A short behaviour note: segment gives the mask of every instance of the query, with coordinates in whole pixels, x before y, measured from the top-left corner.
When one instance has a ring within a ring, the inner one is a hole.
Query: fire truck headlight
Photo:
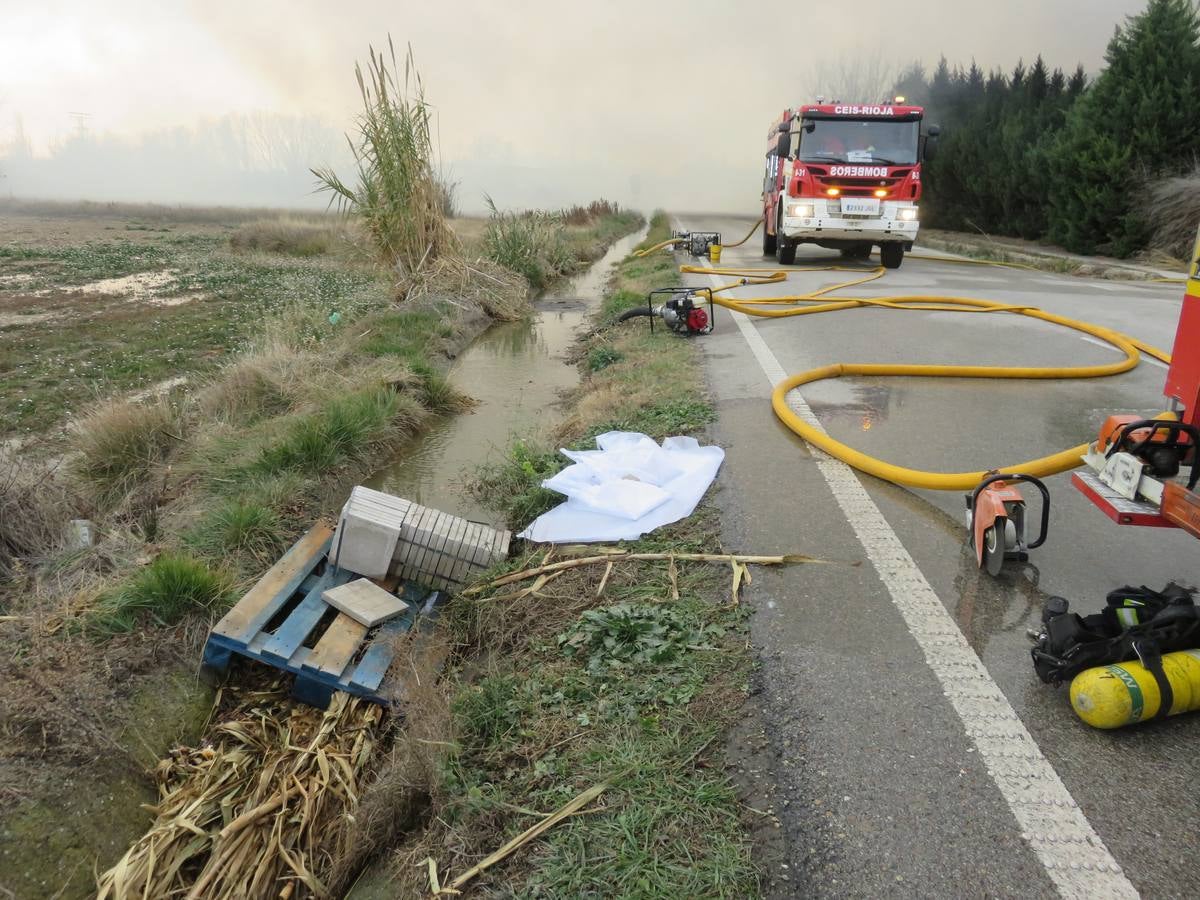
[[[787,207],[787,213],[789,217],[812,218],[814,213],[813,204],[792,204]]]
[[[913,221],[917,219],[917,208],[903,208],[898,211],[898,219],[905,221]]]

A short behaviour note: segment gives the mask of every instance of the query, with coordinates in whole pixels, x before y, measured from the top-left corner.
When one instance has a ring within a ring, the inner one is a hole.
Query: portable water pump
[[[715,245],[719,247],[722,242],[722,235],[718,232],[692,231],[672,231],[672,239],[676,241],[694,257],[702,257],[709,256],[711,248]]]
[[[672,332],[686,336],[705,335],[712,332],[715,324],[714,306],[711,288],[674,287],[654,290],[648,294],[646,306],[631,309],[620,315],[619,322],[641,316],[649,317],[652,331],[654,319],[660,318]],[[662,303],[654,306],[656,295],[667,295]]]

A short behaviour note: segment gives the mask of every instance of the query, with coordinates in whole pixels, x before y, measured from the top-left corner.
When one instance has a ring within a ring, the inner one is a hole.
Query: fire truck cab
[[[936,146],[937,126],[931,126],[927,134],[921,135],[923,108],[887,102],[876,106],[821,102],[783,111],[769,129],[763,195],[763,255],[774,254],[781,264],[793,264],[798,244],[807,243],[838,250],[850,258],[866,259],[878,245],[884,267],[899,268],[905,251],[911,249],[919,228],[917,201],[921,195],[921,160],[931,158]]]

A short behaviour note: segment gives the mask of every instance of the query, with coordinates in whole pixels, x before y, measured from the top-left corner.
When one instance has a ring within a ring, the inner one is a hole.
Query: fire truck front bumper
[[[870,241],[874,243],[899,242],[910,244],[916,239],[919,229],[916,206],[893,207],[888,203],[878,216],[846,216],[827,211],[824,203],[809,204],[793,201],[788,205],[800,211],[814,213],[810,215],[788,215],[786,206],[781,231],[785,238],[798,243],[818,243],[826,241]]]

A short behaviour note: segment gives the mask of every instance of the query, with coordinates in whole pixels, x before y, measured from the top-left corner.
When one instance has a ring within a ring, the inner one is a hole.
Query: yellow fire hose
[[[751,316],[785,317],[864,308],[1019,314],[1083,332],[1110,344],[1125,355],[1122,360],[1108,364],[1072,367],[1030,367],[835,363],[790,376],[774,388],[771,400],[776,415],[795,433],[832,456],[864,472],[898,484],[936,490],[973,490],[990,471],[1027,474],[1043,478],[1078,466],[1089,445],[1082,444],[1046,457],[985,471],[950,473],[930,472],[898,466],[857,451],[801,419],[786,404],[787,393],[801,385],[839,376],[886,376],[1027,379],[1095,378],[1119,374],[1138,366],[1140,351],[1169,364],[1170,355],[1141,341],[1102,326],[1043,311],[1032,306],[1003,304],[976,298],[904,295],[875,298],[828,298],[827,294],[879,279],[886,271],[881,267],[865,276],[805,294],[769,298],[737,299],[722,297],[718,294],[746,285],[761,285],[783,282],[792,271],[863,271],[840,266],[823,266],[784,270],[757,268],[712,268],[683,265],[680,272],[734,277],[738,280],[712,288],[714,303]]]

